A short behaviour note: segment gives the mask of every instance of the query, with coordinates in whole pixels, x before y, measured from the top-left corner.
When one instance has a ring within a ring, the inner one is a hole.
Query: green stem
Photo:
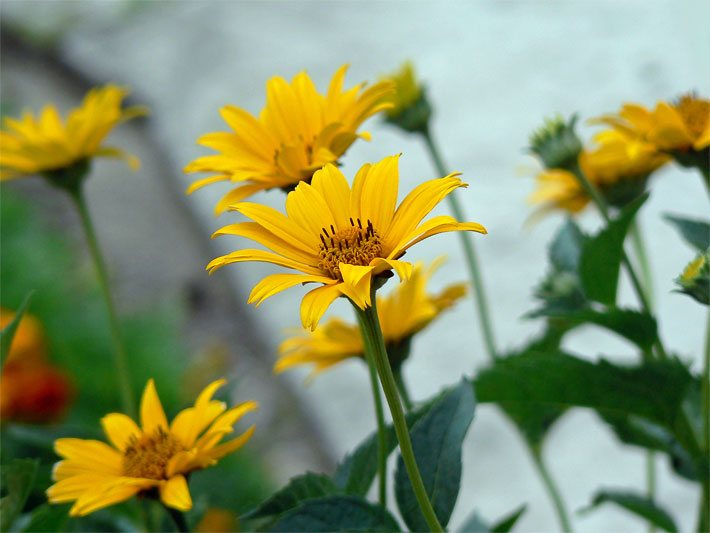
[[[540,448],[529,443],[530,450],[532,455],[535,466],[544,483],[546,489],[553,503],[561,528],[564,533],[570,533],[572,530],[564,504],[558,489],[547,468],[543,459]]]
[[[114,349],[114,361],[123,408],[128,415],[135,415],[135,408],[129,374],[126,353],[120,331],[119,323],[113,302],[108,279],[104,262],[96,237],[93,225],[84,196],[80,188],[77,188],[71,195],[74,200],[78,210],[86,236],[87,243],[94,263],[97,275],[106,306]]]
[[[387,477],[386,464],[387,460],[386,439],[386,428],[384,418],[383,408],[375,361],[375,355],[370,345],[365,343],[365,353],[369,370],[377,424],[378,442],[378,485],[379,503],[383,508],[387,508],[387,498],[386,481]]]
[[[398,394],[395,380],[389,362],[377,313],[375,291],[373,286],[371,299],[372,305],[364,311],[354,305],[361,327],[363,340],[368,348],[373,353],[379,378],[391,413],[401,453],[417,502],[430,530],[434,532],[444,532],[436,516],[423,483],[419,469],[416,462],[401,402]]]
[[[651,501],[655,500],[656,484],[655,454],[653,450],[646,450],[646,494]],[[648,529],[649,533],[654,533],[656,530],[654,523],[651,521],[648,522]]]
[[[489,357],[493,359],[497,358],[497,353],[484,284],[473,241],[471,235],[467,232],[457,232],[460,239],[472,284],[474,291],[473,298],[481,326],[485,347]],[[447,174],[446,166],[428,128],[421,132],[438,173],[443,176]],[[459,222],[467,220],[456,196],[452,192],[447,197],[452,213]]]
[[[175,509],[165,506],[165,508],[175,524],[177,531],[181,533],[189,533],[189,528],[186,519],[183,513]]]
[[[703,438],[702,444],[703,454],[707,458],[710,453],[710,310],[708,310],[708,317],[706,329],[706,337],[704,357],[704,365],[702,379]],[[710,531],[710,474],[706,466],[702,473],[702,488],[699,513],[698,526],[698,532],[705,532]]]
[[[405,382],[403,378],[401,366],[392,370],[396,384],[406,412],[411,411],[413,405]]]
[[[630,231],[632,243],[637,261],[640,268],[643,281],[643,285],[646,295],[648,296],[649,304],[653,307],[653,278],[649,261],[645,245],[638,221],[634,220],[631,224]]]

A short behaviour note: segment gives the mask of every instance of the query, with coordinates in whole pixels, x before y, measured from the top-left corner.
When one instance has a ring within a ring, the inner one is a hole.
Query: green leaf
[[[7,531],[22,511],[29,495],[36,477],[39,464],[39,461],[34,459],[15,459],[10,464],[2,466],[2,488],[7,494],[0,499],[0,530]]]
[[[329,476],[308,472],[302,475],[292,478],[287,485],[278,491],[257,507],[242,517],[250,519],[260,518],[282,514],[296,507],[304,501],[338,493],[338,489],[333,483]]]
[[[703,252],[710,247],[710,223],[701,220],[688,218],[664,213],[663,218],[675,226],[687,243],[694,247],[698,252]]]
[[[584,324],[594,324],[616,333],[634,343],[644,352],[650,351],[653,345],[657,340],[657,325],[655,319],[649,314],[627,309],[612,308],[605,311],[598,311],[591,309],[580,310],[564,313],[557,313],[552,310],[542,310],[536,315],[562,319],[569,321],[569,327],[574,327]]]
[[[29,292],[25,297],[22,303],[18,309],[12,321],[4,328],[0,332],[0,366],[4,365],[7,356],[8,356],[10,348],[18,327],[27,309],[33,294],[33,292]]]
[[[22,532],[30,532],[57,533],[66,531],[66,525],[69,518],[68,513],[70,505],[59,505],[43,504],[34,509],[31,514],[29,522],[22,528]]]
[[[629,227],[639,209],[648,198],[648,194],[644,194],[624,208],[618,217],[610,222],[602,231],[586,240],[583,245],[579,268],[579,273],[582,285],[588,298],[609,305],[614,305],[616,298],[620,265],[623,254],[623,243]]]
[[[396,521],[384,508],[374,505],[359,497],[348,495],[340,495],[306,501],[281,517],[269,530],[290,532],[297,531],[322,532],[342,531],[353,532],[357,531],[382,532],[401,531]]]
[[[333,483],[347,494],[365,496],[369,489],[377,473],[378,445],[378,438],[376,430],[339,464],[333,476]],[[410,429],[431,407],[436,399],[418,407],[406,415],[407,424]],[[395,449],[398,443],[394,427],[390,424],[386,429],[386,451],[387,457]]]
[[[471,383],[463,379],[460,384],[446,393],[431,408],[412,428],[411,439],[415,457],[427,493],[441,525],[445,527],[451,515],[459,492],[461,473],[461,449],[464,438],[473,418],[475,407],[475,400]],[[395,475],[395,496],[402,517],[412,531],[427,531],[428,526],[420,510],[401,455],[398,459]]]
[[[477,511],[474,511],[465,521],[458,530],[461,533],[490,533],[490,527],[486,521],[479,515]]]
[[[490,529],[492,533],[508,533],[514,526],[527,509],[527,504],[524,504],[519,507],[493,524]]]
[[[595,495],[591,504],[580,512],[586,513],[605,503],[613,503],[625,509],[664,530],[670,533],[676,533],[678,530],[672,517],[662,508],[652,500],[645,496],[639,495],[632,492],[612,490],[601,490]]]
[[[556,270],[560,271],[576,273],[578,270],[582,249],[585,237],[573,219],[568,218],[555,236],[551,245],[548,253],[551,264]]]

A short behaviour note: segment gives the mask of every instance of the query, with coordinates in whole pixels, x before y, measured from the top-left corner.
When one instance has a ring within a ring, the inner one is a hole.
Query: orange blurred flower
[[[63,417],[72,399],[74,390],[69,378],[66,374],[52,365],[40,362],[28,363],[16,360],[10,362],[5,365],[0,376],[0,420],[29,423],[54,423]]]

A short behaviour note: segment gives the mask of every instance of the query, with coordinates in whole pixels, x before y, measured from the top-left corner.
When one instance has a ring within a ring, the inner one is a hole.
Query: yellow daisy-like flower
[[[245,414],[257,408],[257,402],[246,402],[228,410],[223,402],[211,399],[216,391],[226,380],[215,380],[203,390],[192,407],[183,409],[169,425],[153,383],[150,379],[144,391],[140,408],[141,428],[129,417],[120,413],[109,414],[101,420],[103,428],[112,446],[100,441],[71,438],[62,438],[55,441],[55,451],[65,459],[55,464],[52,478],[57,482],[46,491],[51,503],[75,502],[70,511],[70,516],[83,516],[105,507],[127,500],[139,492],[156,491],[164,505],[181,511],[190,510],[192,503],[185,474],[214,465],[222,457],[238,449],[248,441],[254,430],[253,426],[236,438],[220,444],[224,436],[232,433],[234,424]]]
[[[134,169],[139,165],[138,159],[117,148],[102,144],[105,138],[117,124],[146,113],[143,107],[121,108],[122,102],[128,93],[127,89],[111,85],[90,90],[78,108],[72,110],[64,122],[54,105],[46,105],[37,117],[27,110],[19,120],[9,117],[5,117],[0,135],[0,180],[7,180],[29,175],[48,173],[65,169],[95,157],[113,157],[125,159]]]
[[[692,94],[682,95],[675,103],[659,102],[652,111],[638,104],[625,104],[618,113],[600,117],[594,121],[606,125],[629,136],[638,138],[652,144],[662,151],[685,151],[692,150],[699,151],[710,146],[710,100],[698,97]]]
[[[209,133],[199,139],[198,144],[214,149],[218,154],[198,158],[185,167],[185,172],[209,172],[215,175],[195,182],[186,190],[189,194],[206,185],[222,181],[228,181],[240,184],[219,201],[215,209],[217,215],[229,206],[263,190],[275,188],[291,189],[301,181],[309,181],[315,172],[328,163],[336,163],[357,138],[370,139],[368,132],[357,133],[358,128],[368,118],[392,105],[384,100],[393,90],[393,82],[380,82],[362,91],[364,83],[343,91],[343,85],[347,65],[343,65],[333,76],[327,94],[321,95],[306,72],[297,73],[290,84],[283,78],[278,76],[268,80],[266,88],[267,102],[258,118],[235,106],[226,106],[221,109],[221,116],[234,131]]]
[[[410,339],[465,295],[467,290],[466,284],[462,283],[450,285],[438,294],[427,294],[426,286],[431,276],[441,263],[440,258],[425,269],[422,263],[415,264],[410,279],[398,285],[388,296],[377,296],[377,309],[383,335],[390,357],[397,352],[397,348]],[[347,359],[364,357],[364,348],[359,327],[337,319],[331,319],[313,332],[302,332],[284,341],[279,348],[281,356],[274,366],[274,372],[279,373],[299,365],[314,365],[313,376]],[[403,361],[391,361],[392,366],[399,366]]]
[[[303,274],[274,274],[266,277],[253,288],[248,302],[258,305],[270,296],[301,283],[316,282],[324,285],[307,293],[301,302],[301,319],[304,327],[314,330],[320,318],[336,297],[344,295],[362,310],[370,306],[372,277],[393,269],[403,281],[411,276],[412,265],[399,259],[411,246],[433,235],[451,231],[471,231],[487,233],[482,225],[471,222],[462,223],[449,216],[437,216],[427,221],[421,222],[443,198],[457,188],[467,186],[459,178],[458,173],[425,182],[409,193],[398,207],[398,156],[391,156],[375,164],[365,164],[356,175],[351,189],[344,175],[331,163],[314,174],[311,184],[302,182],[286,197],[287,216],[269,207],[253,203],[240,203],[230,207],[253,221],[225,226],[214,235],[234,235],[249,238],[270,249],[273,253],[256,249],[239,250],[212,260],[206,268],[211,272],[230,263],[253,261],[272,263],[296,270]]]

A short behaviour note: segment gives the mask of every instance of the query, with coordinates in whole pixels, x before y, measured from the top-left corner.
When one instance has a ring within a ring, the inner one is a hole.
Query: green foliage
[[[669,513],[648,497],[639,495],[632,492],[612,490],[600,490],[594,497],[591,504],[581,512],[588,512],[596,508],[605,503],[613,503],[644,519],[659,528],[670,533],[676,533],[678,530],[673,519]]]
[[[472,421],[475,408],[475,399],[469,381],[463,380],[460,384],[443,395],[413,427],[411,431],[411,437],[414,454],[424,485],[437,517],[442,525],[446,526],[453,510],[460,489],[461,467],[461,451],[463,440]],[[420,510],[401,456],[398,459],[395,475],[395,494],[399,510],[406,524],[414,531],[427,531],[427,524]]]
[[[44,504],[35,508],[29,517],[28,523],[22,527],[22,532],[30,532],[59,533],[67,530],[68,515],[69,505],[60,505]]]
[[[515,525],[520,517],[524,514],[528,506],[524,504],[519,507],[507,515],[501,518],[491,525],[476,512],[474,511],[470,517],[466,520],[459,530],[462,533],[508,533]]]
[[[710,246],[710,223],[705,221],[668,214],[664,214],[663,218],[670,223],[676,228],[687,243],[699,252],[705,252]]]
[[[5,362],[6,358],[9,354],[10,348],[18,327],[27,309],[33,293],[29,292],[25,297],[18,309],[12,321],[0,331],[0,368]]]
[[[615,305],[620,266],[624,252],[623,247],[625,236],[637,212],[648,198],[648,193],[641,196],[622,210],[617,218],[613,220],[602,230],[598,234],[587,239],[583,244],[579,267],[579,275],[586,295],[589,299],[609,305]]]
[[[29,496],[36,478],[39,462],[33,459],[16,459],[11,462],[2,466],[0,477],[2,488],[2,492],[6,494],[0,498],[0,530],[4,531],[8,531],[22,511]]]
[[[280,531],[289,532],[298,531],[321,532],[346,531],[389,532],[401,530],[395,519],[383,508],[372,504],[361,498],[350,495],[339,495],[310,500],[304,502],[284,515],[270,527],[268,531]]]
[[[546,119],[543,125],[531,135],[529,150],[540,158],[547,169],[558,168],[568,169],[576,164],[578,156],[584,146],[575,131],[577,116],[573,115],[566,121],[560,116]]]
[[[325,475],[308,472],[302,475],[292,478],[287,485],[275,493],[253,510],[247,513],[243,518],[254,519],[280,515],[296,507],[301,503],[308,500],[336,494],[339,490],[330,478]]]

